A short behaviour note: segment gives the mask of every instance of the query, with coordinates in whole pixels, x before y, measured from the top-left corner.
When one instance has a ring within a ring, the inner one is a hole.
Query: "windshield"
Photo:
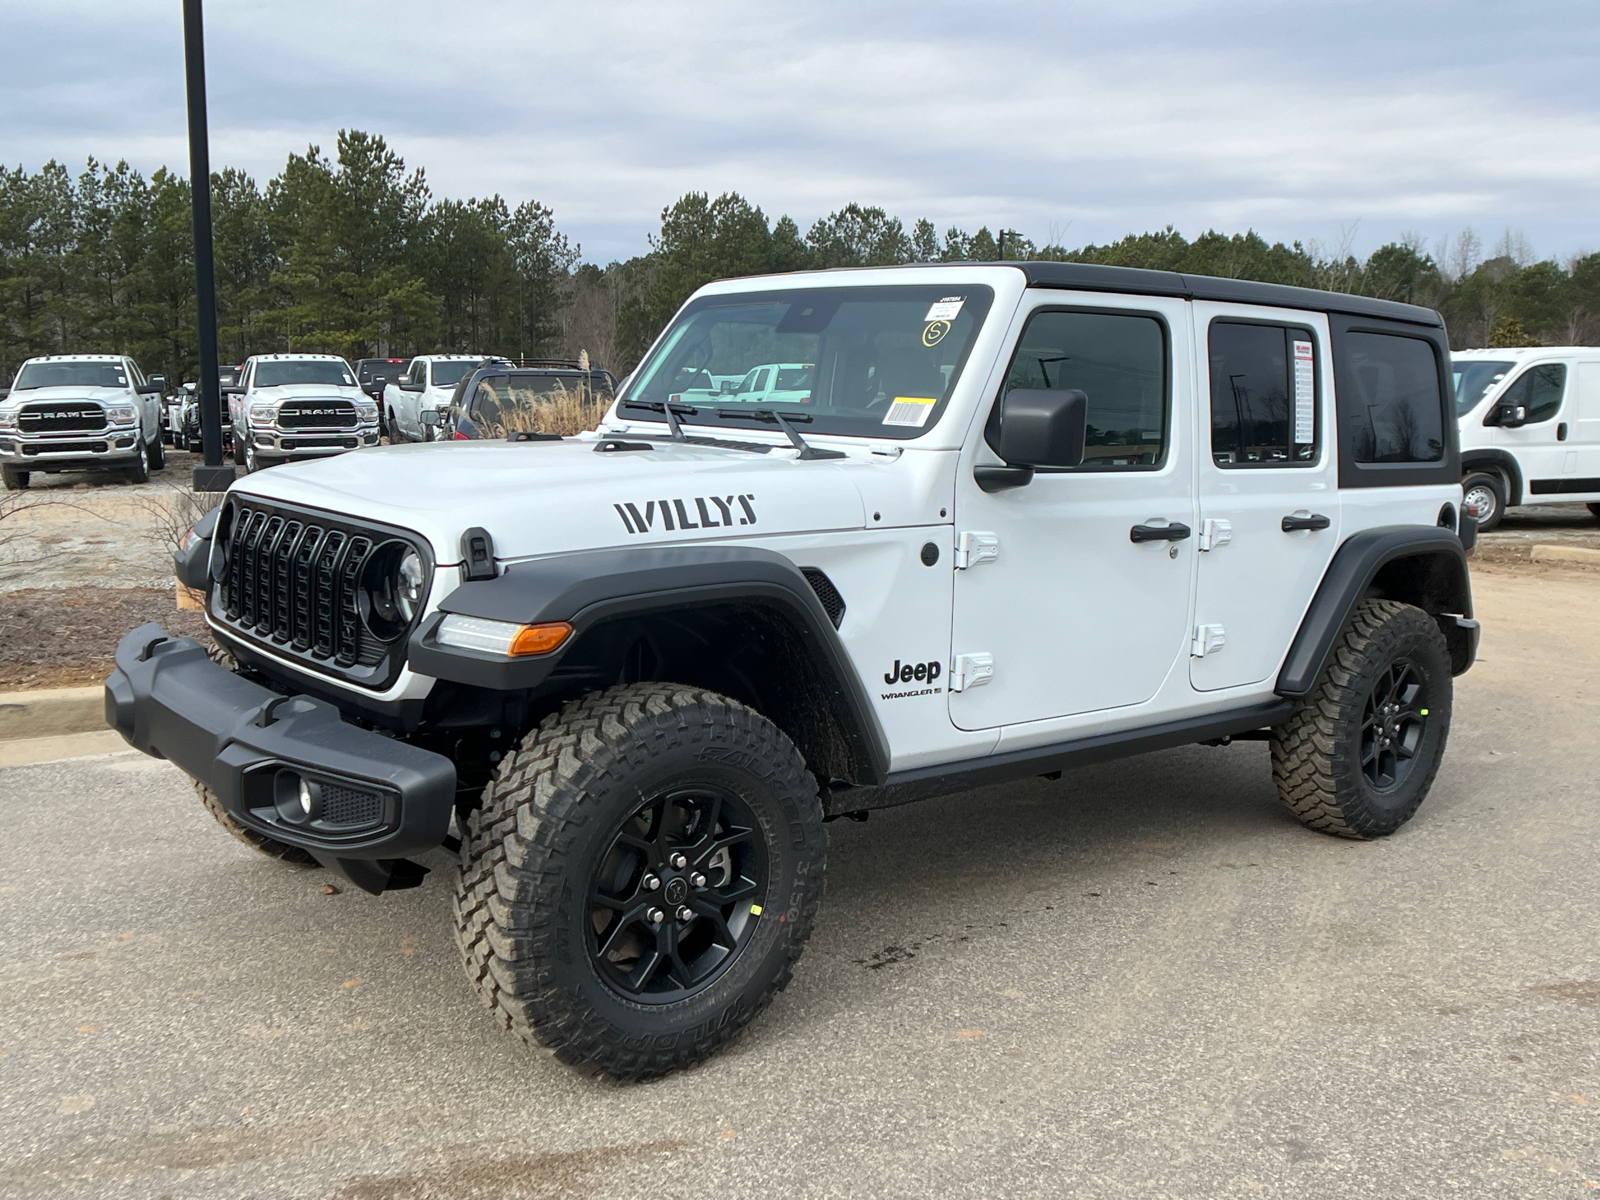
[[[432,364],[432,384],[436,387],[452,387],[480,363],[482,359],[464,359],[466,360],[436,362]]]
[[[798,289],[700,298],[685,310],[630,380],[618,416],[625,420],[652,420],[649,411],[629,407],[630,402],[693,407],[679,416],[686,423],[751,428],[755,423],[738,418],[740,408],[772,407],[796,417],[810,417],[809,432],[893,438],[914,438],[937,422],[994,296],[988,286],[932,284],[919,286]]]
[[[56,386],[126,388],[128,384],[125,368],[121,362],[54,362],[50,363],[31,363],[24,366],[13,383],[13,390],[26,390]]]
[[[300,361],[262,361],[257,364],[253,382],[255,387],[260,388],[288,385],[314,385],[355,386],[355,381],[347,365],[337,360],[304,360]]]
[[[1457,415],[1462,416],[1471,411],[1491,388],[1503,380],[1514,364],[1510,362],[1498,361],[1458,360],[1453,363],[1453,370]]]
[[[516,432],[552,432],[559,428],[593,427],[613,400],[609,376],[599,372],[513,372],[486,377],[477,382],[469,407],[472,418],[483,426],[486,437],[501,438]]]

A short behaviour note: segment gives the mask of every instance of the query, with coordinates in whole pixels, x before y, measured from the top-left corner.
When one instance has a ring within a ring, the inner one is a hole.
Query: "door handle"
[[[1566,422],[1562,422],[1558,424],[1557,433],[1557,440],[1563,442],[1567,439],[1568,431],[1568,426]]]
[[[1164,525],[1137,524],[1130,529],[1130,542],[1141,543],[1151,541],[1178,541],[1190,537],[1192,532],[1189,526],[1179,523],[1171,523]]]
[[[1320,514],[1297,514],[1288,515],[1283,517],[1281,523],[1282,530],[1287,533],[1304,530],[1320,530],[1327,529],[1331,524],[1330,518]]]

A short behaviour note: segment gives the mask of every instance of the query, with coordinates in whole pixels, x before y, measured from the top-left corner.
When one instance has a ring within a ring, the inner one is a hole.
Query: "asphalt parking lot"
[[[424,887],[382,898],[321,891],[328,877],[259,859],[214,828],[175,769],[132,753],[0,771],[0,1194],[43,1197],[1056,1196],[1584,1196],[1600,1186],[1600,823],[1597,819],[1600,581],[1594,573],[1483,568],[1477,572],[1484,661],[1459,683],[1452,745],[1430,801],[1396,838],[1358,845],[1305,831],[1276,806],[1262,744],[1185,749],[832,824],[828,889],[817,933],[790,988],[728,1053],[662,1082],[624,1087],[578,1074],[499,1030],[467,990],[448,931],[451,862],[438,851]]]

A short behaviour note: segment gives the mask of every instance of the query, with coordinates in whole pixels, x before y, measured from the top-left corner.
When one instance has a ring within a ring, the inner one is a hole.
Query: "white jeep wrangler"
[[[267,854],[330,868],[372,892],[417,884],[424,870],[407,857],[445,844],[460,849],[455,925],[468,975],[502,1022],[565,1059],[627,1078],[658,1074],[705,1057],[737,1033],[789,979],[821,899],[826,819],[1183,743],[1268,739],[1281,798],[1310,827],[1354,839],[1392,834],[1417,810],[1438,771],[1451,721],[1452,681],[1475,656],[1447,343],[1436,313],[1371,299],[1164,273],[1030,262],[871,269],[737,280],[703,287],[662,333],[595,434],[392,448],[254,477],[236,486],[179,557],[179,576],[207,592],[219,655],[149,624],[124,638],[107,689],[108,716],[134,746],[178,763],[226,829]],[[769,364],[804,364],[808,390],[768,403],[692,396],[708,375],[733,380]]]

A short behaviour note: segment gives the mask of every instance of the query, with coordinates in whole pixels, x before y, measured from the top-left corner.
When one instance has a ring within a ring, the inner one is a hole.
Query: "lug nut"
[[[691,875],[691,882],[694,887],[698,888],[702,888],[707,884],[707,879],[705,875],[698,873]]]
[[[672,856],[670,861],[672,866],[677,869],[683,869],[687,864],[687,860],[685,856],[680,853]]]
[[[677,916],[678,920],[682,922],[689,922],[695,915],[692,909],[687,906],[683,906],[678,909]]]
[[[652,874],[647,874],[642,881],[642,885],[645,890],[653,891],[659,888],[661,885],[659,878]]]
[[[665,914],[660,908],[651,908],[647,914],[649,921],[653,924],[660,924],[664,919]]]

